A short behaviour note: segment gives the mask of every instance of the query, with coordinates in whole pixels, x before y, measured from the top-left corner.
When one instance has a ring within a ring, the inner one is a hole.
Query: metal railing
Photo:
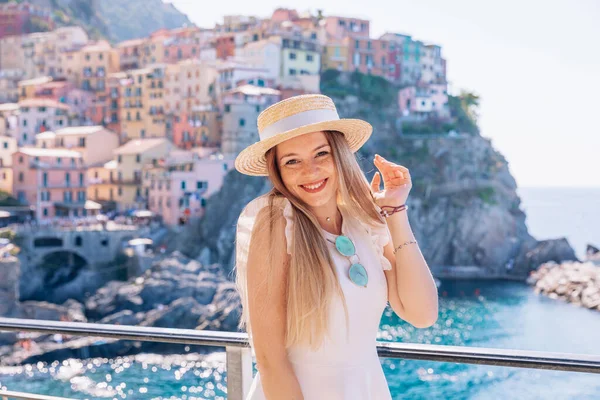
[[[228,332],[102,324],[52,321],[25,319],[0,318],[0,331],[14,331],[39,332],[49,334],[57,333],[61,334],[157,342],[226,347],[227,391],[229,400],[242,400],[246,398],[253,379],[252,354],[248,344],[247,334]],[[386,342],[377,341],[377,350],[379,357],[435,361],[552,370],[593,373],[600,374],[600,355],[589,355],[569,353],[561,353],[506,349]],[[30,397],[8,397],[45,400],[65,400],[60,398],[28,395]],[[7,396],[6,392],[0,391],[0,400]]]

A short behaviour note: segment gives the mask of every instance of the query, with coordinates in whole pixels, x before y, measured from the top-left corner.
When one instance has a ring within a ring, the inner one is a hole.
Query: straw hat
[[[286,140],[307,133],[326,130],[334,130],[342,132],[352,152],[356,152],[368,139],[372,132],[372,127],[368,122],[358,119],[340,119],[332,99],[327,96],[319,94],[307,94],[291,97],[276,103],[262,111],[258,117],[257,122],[260,140],[242,150],[235,160],[235,168],[243,174],[257,176],[268,176],[265,154],[267,150]]]

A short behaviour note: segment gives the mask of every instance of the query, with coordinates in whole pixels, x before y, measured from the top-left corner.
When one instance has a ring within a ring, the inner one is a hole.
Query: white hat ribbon
[[[277,121],[266,127],[259,133],[260,141],[280,133],[306,125],[340,119],[337,110],[327,109],[316,109],[305,111],[289,116]]]

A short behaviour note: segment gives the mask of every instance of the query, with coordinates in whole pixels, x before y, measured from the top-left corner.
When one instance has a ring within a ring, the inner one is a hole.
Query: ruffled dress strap
[[[269,205],[269,195],[261,195],[248,203],[241,213],[238,219],[236,231],[236,264],[238,268],[243,268],[247,265],[248,253],[252,234],[258,215],[261,210]],[[286,220],[285,232],[287,253],[292,254],[293,218],[293,209],[291,204],[287,198],[283,197],[275,197],[273,203],[274,206],[283,210],[283,214]]]

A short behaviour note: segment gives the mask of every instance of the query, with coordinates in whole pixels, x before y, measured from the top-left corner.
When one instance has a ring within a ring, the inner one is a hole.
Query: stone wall
[[[18,290],[20,270],[20,264],[17,258],[12,256],[1,258],[0,263],[0,316],[8,316],[15,310],[18,297]]]

